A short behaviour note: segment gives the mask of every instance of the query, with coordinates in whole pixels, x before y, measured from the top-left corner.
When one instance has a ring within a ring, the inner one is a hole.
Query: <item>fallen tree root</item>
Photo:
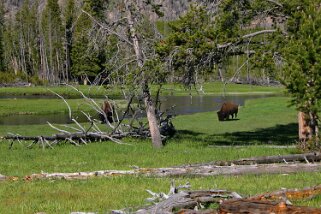
[[[29,179],[85,179],[90,177],[101,176],[106,177],[110,176],[123,175],[134,175],[155,176],[159,177],[172,176],[204,176],[227,175],[232,175],[255,174],[283,174],[301,172],[312,172],[321,171],[321,163],[308,164],[302,163],[298,163],[294,164],[272,164],[250,165],[217,166],[195,167],[187,167],[187,166],[180,168],[139,168],[131,170],[105,170],[89,172],[61,173],[47,173],[33,174],[26,177]]]

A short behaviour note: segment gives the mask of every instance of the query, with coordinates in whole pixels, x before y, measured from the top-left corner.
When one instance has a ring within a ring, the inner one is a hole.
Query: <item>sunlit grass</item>
[[[72,211],[95,212],[105,213],[113,209],[120,209],[126,207],[138,207],[145,204],[144,199],[150,197],[145,190],[149,189],[155,192],[168,192],[171,178],[150,178],[138,176],[129,176],[71,181],[62,180],[58,181],[22,181],[23,176],[42,172],[70,172],[115,169],[132,170],[132,166],[145,167],[163,167],[220,160],[229,160],[256,156],[286,154],[291,154],[299,152],[295,147],[283,148],[268,148],[267,145],[294,145],[297,137],[297,129],[296,112],[293,107],[288,108],[289,98],[283,97],[273,97],[262,99],[248,100],[245,105],[240,107],[238,120],[218,122],[216,112],[209,112],[174,117],[173,122],[178,132],[176,136],[166,142],[166,146],[162,149],[158,150],[153,149],[150,140],[135,139],[127,138],[122,140],[132,145],[120,145],[110,142],[98,142],[78,147],[63,143],[51,149],[43,150],[41,146],[34,146],[30,149],[25,148],[29,143],[21,143],[15,142],[11,150],[9,150],[10,141],[0,140],[0,174],[19,177],[19,181],[6,181],[0,183],[0,211],[6,213],[34,213],[38,212],[57,213],[67,213]],[[254,175],[232,176],[192,177],[175,177],[176,183],[182,184],[189,181],[194,189],[226,189],[235,191],[246,196],[286,188],[301,188],[320,184],[321,172],[314,173],[301,173],[285,175]],[[5,135],[8,131],[25,135],[50,135],[56,132],[46,125],[30,125],[26,126],[0,126],[0,135]],[[321,197],[310,200],[293,201],[295,204],[319,207],[321,206]],[[245,145],[242,147],[234,147],[234,145]],[[222,145],[231,147],[219,147]]]
[[[53,91],[67,98],[82,98],[81,94],[72,88],[68,86],[38,86],[34,87],[6,87],[0,88],[0,96],[28,96],[32,95],[39,96],[57,96],[50,91]],[[222,94],[225,92],[228,94],[253,93],[282,93],[285,91],[284,87],[278,86],[271,87],[265,86],[256,86],[244,84],[237,84],[231,83],[226,85],[225,90],[224,89],[224,84],[221,82],[211,82],[203,84],[203,91],[207,94]],[[111,98],[117,98],[122,97],[122,89],[125,86],[116,86],[108,85],[107,87],[103,86],[91,86],[77,85],[76,88],[81,91],[87,96],[92,97],[103,97],[107,96]],[[190,90],[181,84],[177,83],[178,84],[164,84],[162,88],[162,94],[165,95],[173,94],[174,95],[184,95],[193,94],[195,95],[199,93],[193,88]],[[152,94],[154,95],[159,86],[153,85],[151,87]],[[200,90],[200,84],[195,88]]]
[[[55,213],[67,213],[74,211],[108,213],[113,209],[121,209],[126,207],[135,208],[146,204],[145,199],[151,196],[145,190],[149,189],[155,192],[168,192],[171,178],[158,178],[134,177],[126,176],[124,177],[102,178],[68,181],[64,180],[56,181],[38,181],[26,182],[22,181],[14,182],[5,182],[0,184],[0,209],[6,213],[34,213],[38,212]],[[184,184],[189,181],[193,189],[225,189],[235,191],[244,196],[250,196],[283,188],[301,188],[314,185],[320,182],[321,178],[321,173],[300,173],[288,175],[268,175],[224,176],[202,177],[195,177],[191,178],[187,177],[175,178],[176,184]],[[321,200],[317,198],[313,200],[293,201],[293,203],[308,206],[321,207]]]
[[[76,90],[71,87],[67,86],[36,86],[32,87],[4,87],[0,88],[0,95],[3,96],[28,96],[32,95],[39,96],[43,95],[46,96],[51,96],[55,97],[56,96],[53,92],[57,93],[67,98],[69,98],[82,97],[80,93]],[[95,97],[99,96],[100,97],[108,96],[110,94],[115,94],[120,95],[119,91],[115,91],[111,92],[112,91],[108,89],[108,90],[103,87],[97,86],[90,86],[78,85],[74,87],[83,92],[85,96]]]
[[[164,94],[185,95],[190,94],[194,95],[201,94],[209,95],[224,94],[228,95],[229,94],[252,94],[269,93],[273,93],[280,94],[285,93],[285,90],[283,86],[263,86],[244,84],[236,84],[232,83],[224,85],[222,82],[208,82],[203,84],[202,85],[202,90],[204,91],[200,91],[201,85],[198,85],[190,90],[182,85],[183,84],[165,84],[163,87],[162,93]]]

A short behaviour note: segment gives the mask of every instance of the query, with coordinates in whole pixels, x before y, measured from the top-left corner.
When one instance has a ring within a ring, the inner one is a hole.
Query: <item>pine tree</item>
[[[58,0],[48,0],[44,11],[42,17],[42,35],[44,43],[44,47],[45,54],[43,54],[43,57],[46,62],[47,66],[47,72],[46,79],[51,82],[57,82],[61,80],[66,80],[65,72],[63,70],[64,68],[63,40],[64,35],[63,30],[63,26],[61,18],[61,11],[58,4]]]
[[[6,71],[5,70],[5,62],[4,55],[5,57],[4,50],[4,29],[5,25],[4,20],[4,5],[2,0],[0,2],[0,72]]]
[[[318,116],[320,112],[321,102],[321,40],[321,15],[319,3],[312,0],[308,0],[303,2],[298,2],[290,13],[288,25],[289,34],[283,49],[283,53],[286,60],[284,66],[283,84],[285,85],[292,97],[292,103],[296,105],[297,109],[303,112],[307,115],[306,119],[311,129],[312,133],[308,133],[311,141],[314,137],[314,142],[319,143]],[[291,5],[294,2],[290,2]]]
[[[75,12],[76,9],[74,0],[68,0],[66,4],[65,13],[64,12],[65,22],[65,56],[66,54],[65,66],[67,82],[71,76],[71,70],[72,64],[71,55],[73,44],[73,27],[76,17],[75,18],[76,10]]]
[[[96,76],[104,70],[105,56],[103,46],[98,45],[100,41],[94,39],[95,32],[94,28],[94,23],[86,14],[82,13],[78,19],[75,28],[73,36],[71,56],[72,66],[72,75],[80,80],[85,80],[88,78],[91,80],[95,79]],[[102,14],[101,7],[95,7],[103,3],[99,0],[98,2],[90,0],[84,0],[83,10],[84,10],[95,18],[98,18],[101,12]],[[95,17],[96,14],[98,17]]]

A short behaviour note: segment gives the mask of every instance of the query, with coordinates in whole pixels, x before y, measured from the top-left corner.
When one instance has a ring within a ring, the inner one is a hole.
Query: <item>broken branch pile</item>
[[[295,206],[288,200],[287,196],[296,195],[296,198],[310,198],[321,194],[321,185],[319,185],[314,187],[301,190],[285,190],[262,194],[267,197],[263,197],[260,195],[252,197],[242,198],[238,193],[225,190],[199,190],[191,191],[171,192],[167,195],[165,194],[162,201],[144,208],[140,209],[133,213],[137,214],[154,213],[158,214],[163,213],[167,214],[171,213],[184,214],[226,214],[231,213],[235,214],[256,213],[269,214],[267,213],[284,214],[300,213],[311,214],[321,214],[321,208],[316,208],[300,206]],[[207,209],[210,204],[218,204],[218,209]],[[120,211],[119,210],[111,212],[115,214],[124,214],[128,212],[124,211]],[[153,195],[163,196],[164,193],[157,194],[148,190],[149,193]]]

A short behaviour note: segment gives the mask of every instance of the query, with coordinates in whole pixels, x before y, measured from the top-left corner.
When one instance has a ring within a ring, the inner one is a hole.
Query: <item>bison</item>
[[[230,115],[232,116],[232,119],[237,117],[238,109],[238,105],[235,104],[231,102],[224,102],[221,108],[217,113],[219,121],[221,121],[228,120]]]
[[[101,110],[105,113],[103,114],[104,113],[99,113],[99,117],[102,123],[106,123],[107,122],[106,119],[107,119],[109,123],[113,123],[114,122],[113,119],[113,115],[114,109],[112,104],[107,100],[106,99],[102,105]]]

